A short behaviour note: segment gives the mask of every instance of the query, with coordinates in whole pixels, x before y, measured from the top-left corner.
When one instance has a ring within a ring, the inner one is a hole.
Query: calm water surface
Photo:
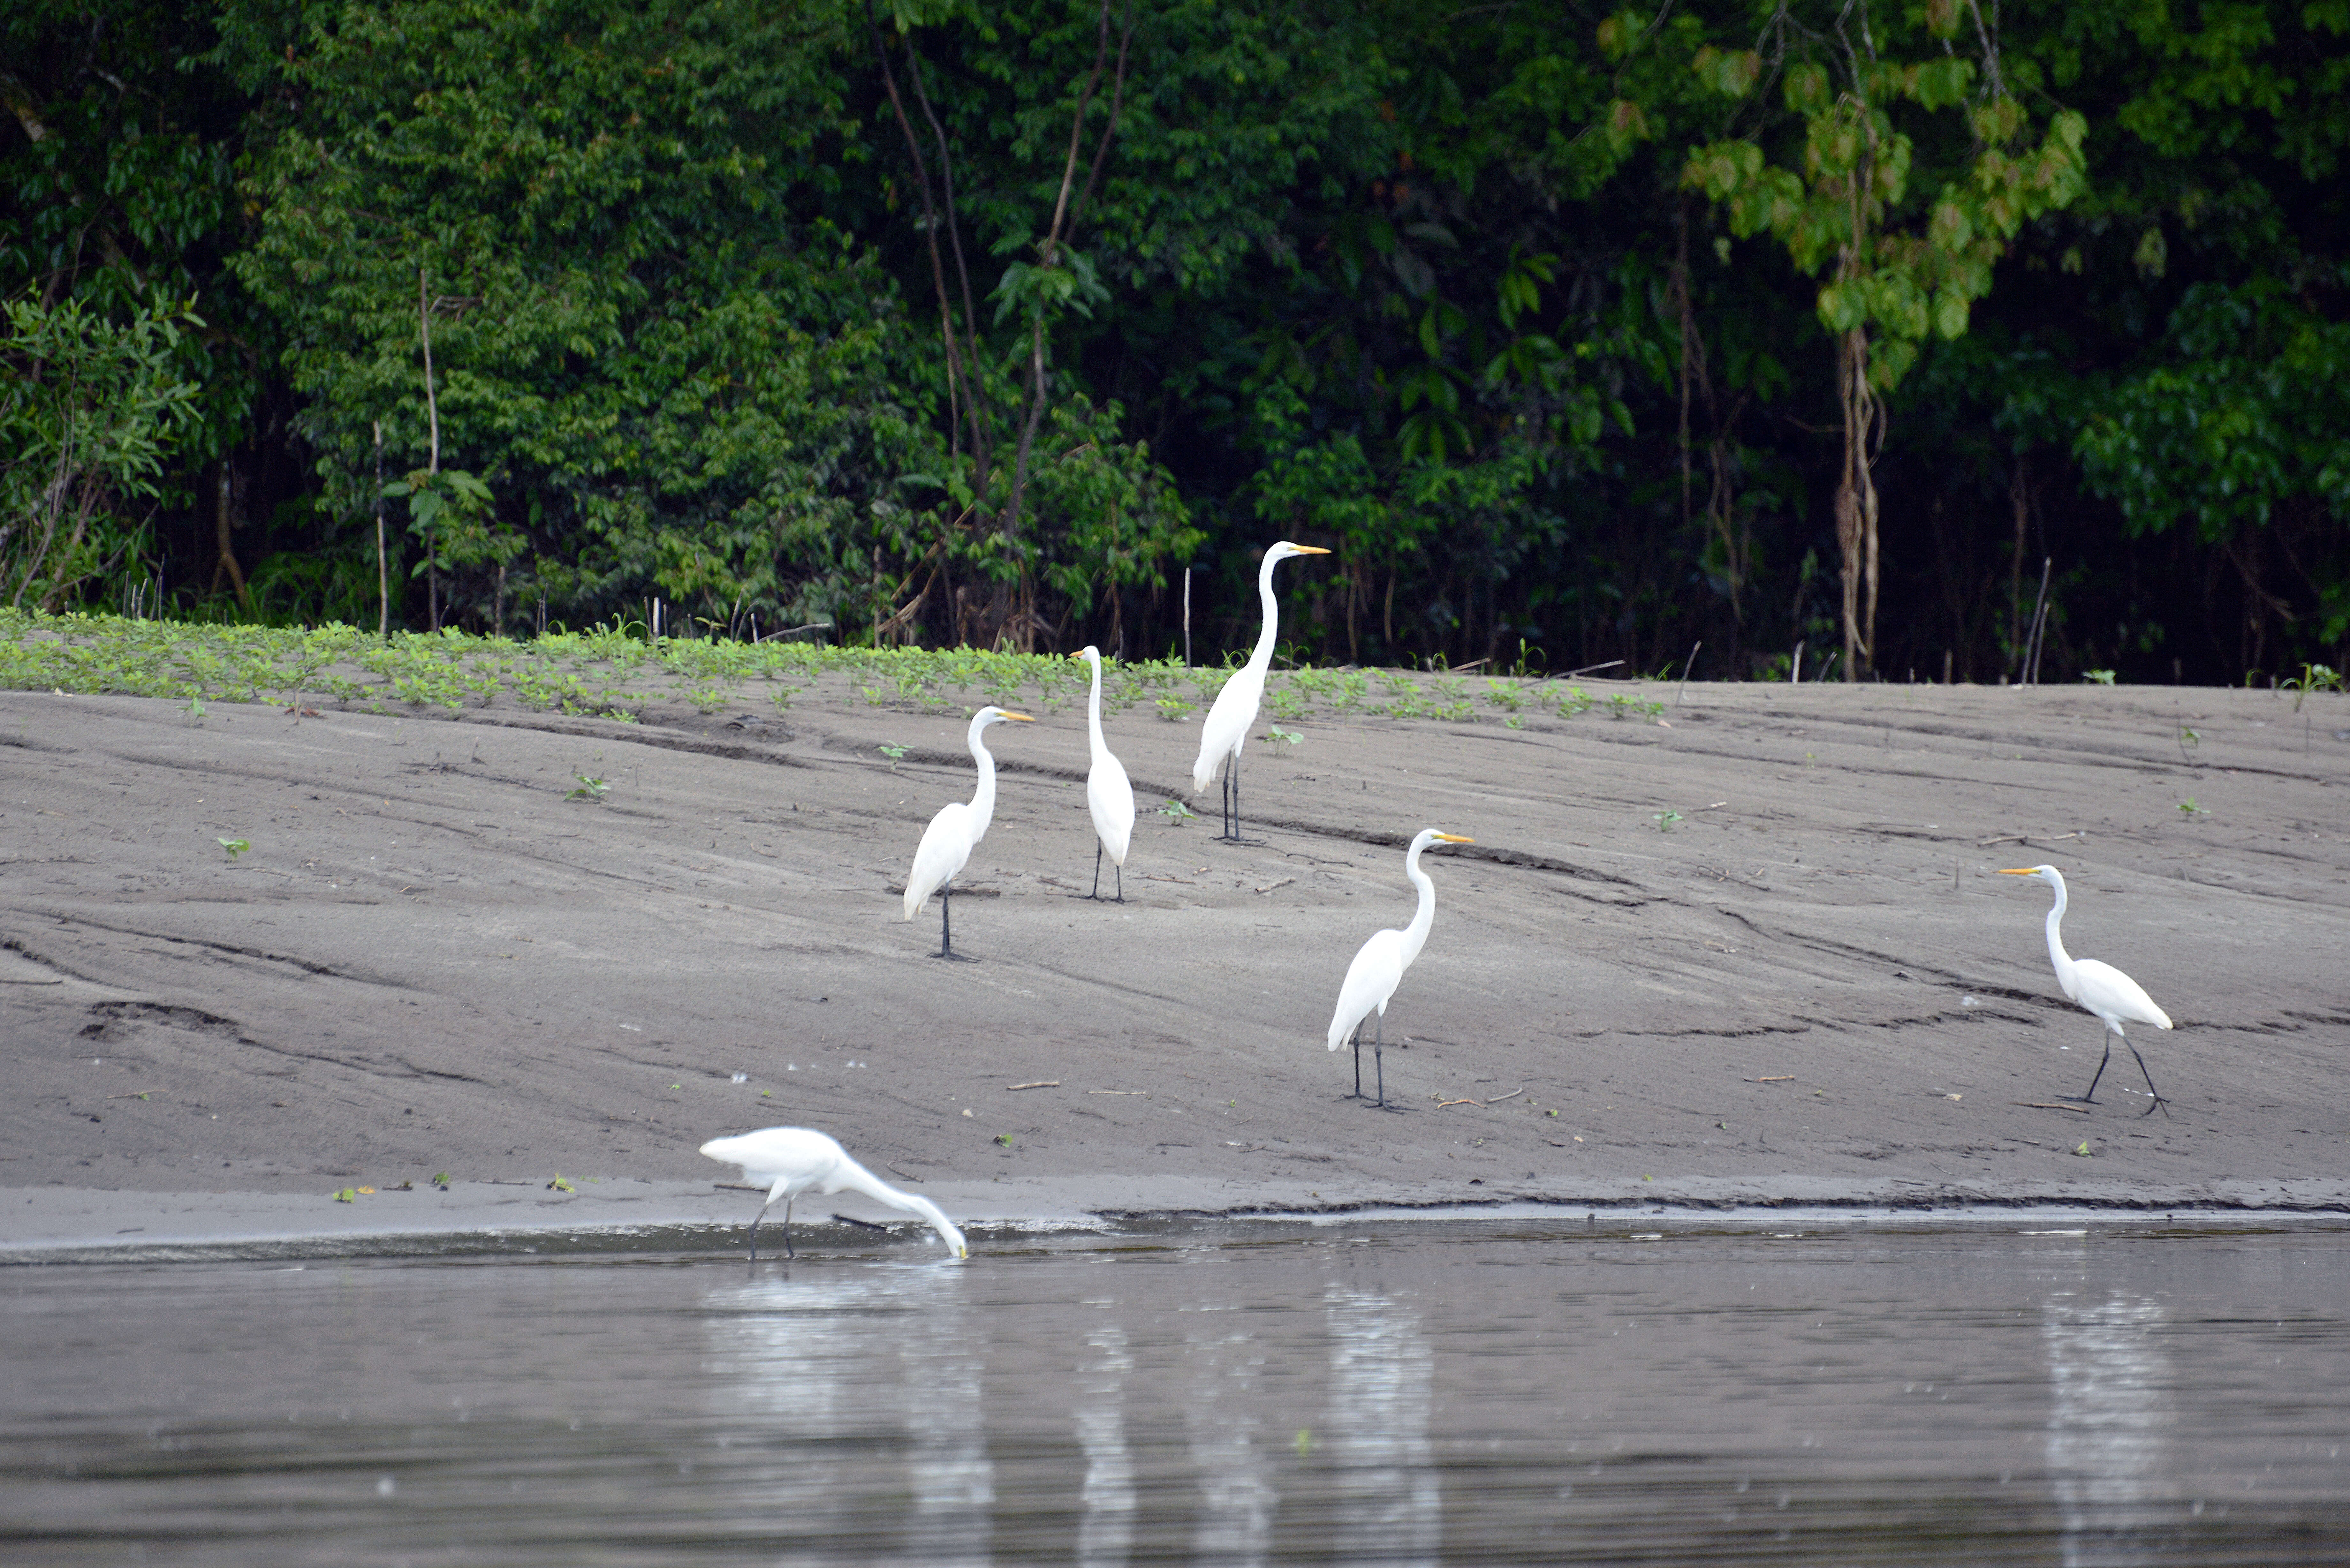
[[[962,1266],[911,1238],[747,1270],[738,1255],[573,1253],[516,1260],[22,1267],[0,1274],[0,1561],[204,1563],[1768,1563],[2116,1564],[2350,1562],[2350,1232],[2217,1233],[2140,1230],[1631,1233],[1574,1220],[1240,1226],[990,1241]]]

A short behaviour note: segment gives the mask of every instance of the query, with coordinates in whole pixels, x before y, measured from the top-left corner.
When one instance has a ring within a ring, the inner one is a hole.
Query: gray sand
[[[2214,690],[1691,686],[1664,719],[1300,720],[1296,747],[1252,744],[1243,781],[1255,846],[1214,844],[1214,792],[1181,825],[1153,809],[1186,789],[1198,729],[1135,708],[1109,723],[1143,807],[1120,905],[1093,902],[1081,709],[991,732],[1003,769],[998,814],[955,904],[957,944],[982,962],[937,962],[937,912],[900,924],[896,888],[930,814],[972,789],[961,715],[889,711],[827,688],[778,722],[658,708],[640,725],[487,710],[452,720],[214,704],[201,724],[162,701],[0,692],[0,1248],[250,1230],[269,1234],[743,1220],[756,1202],[695,1151],[705,1137],[763,1125],[809,1124],[966,1216],[1540,1201],[1584,1205],[2077,1205],[2268,1210],[2349,1209],[2350,700]],[[1435,932],[1388,1015],[1389,1115],[1346,1100],[1352,1064],[1322,1044],[1347,960],[1369,933],[1411,914],[1400,846],[1430,825],[1478,840],[1426,858],[1440,892]],[[2047,890],[1993,870],[2046,861],[2070,879],[2069,948],[2134,973],[2179,1026],[2132,1031],[2173,1113],[2148,1116],[2138,1065],[2118,1048],[2092,1107],[2061,1108],[2097,1066],[2100,1024],[2061,997],[2041,940]],[[577,774],[609,781],[602,801],[565,800]]]

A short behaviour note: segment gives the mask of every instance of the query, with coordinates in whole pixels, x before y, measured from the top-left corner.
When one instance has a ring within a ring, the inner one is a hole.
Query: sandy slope
[[[1144,806],[1121,907],[1082,898],[1092,866],[1080,710],[998,737],[1003,794],[955,924],[972,965],[935,961],[936,918],[901,925],[893,889],[931,812],[971,788],[959,714],[892,711],[823,689],[782,721],[654,711],[641,726],[487,710],[451,721],[213,705],[202,724],[161,701],[0,692],[0,1186],[294,1195],[426,1179],[702,1181],[704,1137],[773,1122],[822,1126],[879,1168],[966,1194],[1002,1181],[1091,1208],[1482,1200],[2115,1201],[2350,1206],[2350,701],[2223,691],[1691,686],[1663,723],[1602,716],[1496,722],[1309,719],[1295,749],[1252,745],[1245,787],[1262,846],[1212,844],[1213,819],[1180,825],[1151,810],[1186,783],[1197,729],[1133,709],[1111,726]],[[1402,1115],[1343,1101],[1350,1067],[1320,1042],[1347,960],[1367,933],[1409,916],[1399,846],[1423,825],[1475,836],[1474,848],[1428,858],[1440,893],[1435,933],[1389,1013],[1388,1081]],[[2043,889],[1990,871],[2047,860],[2072,879],[2071,948],[2133,972],[2180,1025],[2137,1038],[2176,1115],[2141,1117],[2143,1080],[2122,1054],[2087,1112],[2046,1108],[2095,1068],[2100,1025],[2062,1001],[2041,943]],[[563,798],[579,774],[609,781],[600,803]]]

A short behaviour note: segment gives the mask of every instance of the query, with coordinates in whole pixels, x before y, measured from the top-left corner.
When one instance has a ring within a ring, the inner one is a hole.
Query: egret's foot
[[[1263,846],[1268,841],[1260,837],[1246,837],[1234,835],[1221,835],[1211,842],[1232,845],[1237,846]]]
[[[952,962],[976,962],[980,961],[974,957],[962,952],[949,950],[930,954],[932,958]]]
[[[1399,1103],[1380,1101],[1370,1101],[1367,1096],[1367,1108],[1400,1114],[1404,1114],[1407,1108]]]
[[[2141,1117],[2152,1115],[2155,1109],[2160,1107],[2168,1119],[2171,1115],[2168,1107],[2169,1103],[2168,1097],[2156,1095],[2145,1111],[2141,1113]]]

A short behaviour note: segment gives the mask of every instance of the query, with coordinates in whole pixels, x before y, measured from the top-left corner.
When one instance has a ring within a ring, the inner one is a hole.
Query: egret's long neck
[[[2067,906],[2067,895],[2064,885],[2060,882],[2055,885],[2055,900],[2045,920],[2045,934],[2053,965],[2067,993],[2071,992],[2074,963],[2063,943],[2061,936],[2061,922]]]
[[[1249,668],[1260,670],[1269,669],[1277,639],[1278,611],[1273,587],[1273,575],[1280,557],[1268,553],[1260,571],[1259,589],[1263,618],[1262,628],[1249,663]]]
[[[983,741],[984,725],[975,722],[969,732],[969,745],[977,764],[978,783],[971,805],[972,842],[975,845],[990,826],[996,794],[996,771],[993,757]]]
[[[842,1188],[856,1190],[895,1210],[918,1215],[933,1226],[951,1249],[960,1253],[965,1249],[965,1239],[960,1231],[931,1199],[895,1189],[852,1159],[846,1159],[838,1179]]]
[[[1087,659],[1091,668],[1091,689],[1088,705],[1088,726],[1090,745],[1093,755],[1097,758],[1107,749],[1101,722],[1102,668],[1098,657]]]
[[[1418,903],[1414,917],[1405,929],[1403,961],[1407,967],[1415,960],[1431,929],[1435,908],[1435,895],[1432,881],[1420,867],[1420,856],[1425,846],[1415,846],[1408,857],[1407,865],[1408,875],[1418,889]]]

